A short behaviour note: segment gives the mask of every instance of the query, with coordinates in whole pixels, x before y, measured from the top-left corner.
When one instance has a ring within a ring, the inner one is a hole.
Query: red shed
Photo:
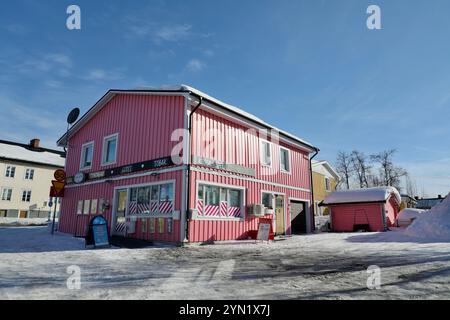
[[[394,226],[399,210],[401,199],[400,195],[396,188],[392,187],[379,187],[375,188],[370,188],[354,190],[336,191],[329,195],[320,205],[329,207],[331,217],[331,227],[333,231],[340,232],[351,232],[363,229],[372,232],[386,231],[390,227]]]

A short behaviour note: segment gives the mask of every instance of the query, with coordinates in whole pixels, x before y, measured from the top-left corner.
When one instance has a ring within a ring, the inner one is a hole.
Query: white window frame
[[[196,193],[195,200],[196,198],[195,207],[199,199],[198,196],[198,192],[200,185],[211,186],[222,188],[241,191],[241,217],[237,218],[223,217],[208,217],[196,215],[195,219],[201,220],[236,221],[244,221],[246,217],[246,187],[224,184],[216,183],[207,181],[197,180],[196,187]],[[229,200],[229,190],[227,192],[227,197]],[[219,207],[220,205],[220,197],[219,199]],[[220,189],[219,191],[219,198],[220,196]]]
[[[91,169],[93,164],[94,158],[95,143],[93,140],[82,145],[81,151],[80,164],[80,170],[86,170]],[[88,147],[92,147],[92,158],[90,166],[84,166],[85,152],[85,151]]]
[[[24,180],[28,180],[32,181],[34,180],[35,170],[34,168],[26,168],[25,171],[24,176]],[[30,178],[31,174],[31,172],[33,172],[32,177],[33,178]]]
[[[116,133],[111,135],[103,137],[102,154],[102,161],[101,166],[105,166],[115,164],[117,161],[117,154],[119,139],[119,135],[120,134]],[[116,140],[116,147],[113,161],[106,161],[107,153],[107,143],[112,140]]]
[[[325,178],[325,189],[327,192],[331,192],[331,182],[330,178],[326,177]]]
[[[2,201],[9,201],[8,202],[12,201],[13,188],[8,187],[5,187],[1,188],[1,193],[0,197],[1,196],[0,200]],[[3,199],[4,192],[7,190],[10,191],[10,196],[9,200],[8,200],[8,196],[7,195],[5,199]]]
[[[6,165],[5,170],[5,175],[4,173],[5,178],[14,179],[16,175],[17,171],[17,167],[13,165]],[[11,177],[10,174],[11,176],[11,169],[9,171],[9,175],[7,175],[8,171],[8,167],[9,168],[14,168],[14,176]]]
[[[272,167],[273,159],[272,143],[270,141],[260,138],[260,161],[262,166],[271,168]],[[267,143],[269,147],[270,157],[270,164],[266,164],[265,161],[264,147],[263,146],[264,143]]]
[[[291,163],[291,150],[285,147],[280,146],[279,150],[280,154],[279,158],[280,162],[280,171],[284,173],[291,173],[292,168]],[[287,151],[288,171],[282,168],[281,156],[282,150]]]
[[[23,189],[22,191],[21,202],[26,202],[30,203],[31,201],[32,194],[32,190],[30,189]],[[28,195],[29,193],[29,199],[27,202]],[[24,193],[25,195],[25,201],[24,198]]]

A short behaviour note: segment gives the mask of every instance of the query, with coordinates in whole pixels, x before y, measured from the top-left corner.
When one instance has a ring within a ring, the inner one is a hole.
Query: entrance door
[[[19,217],[20,219],[24,219],[27,218],[28,212],[26,211],[20,211]]]
[[[116,200],[114,216],[114,224],[113,235],[125,236],[126,228],[126,214],[127,198],[128,194],[127,189],[121,189],[116,191]]]
[[[285,234],[285,205],[284,196],[282,195],[275,195],[275,208],[276,224],[276,228],[275,232],[278,236],[279,235]]]
[[[306,206],[304,202],[296,201],[291,201],[290,204],[291,222],[292,234],[303,234],[307,233],[306,212]]]

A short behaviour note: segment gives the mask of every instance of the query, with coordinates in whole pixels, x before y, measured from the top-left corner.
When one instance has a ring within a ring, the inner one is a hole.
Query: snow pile
[[[402,210],[401,210],[397,218],[398,224],[401,227],[408,226],[418,217],[427,210],[416,209],[412,208],[406,208]]]
[[[450,241],[450,193],[445,200],[428,211],[418,217],[406,231],[406,234],[417,237],[425,238],[430,239]]]
[[[393,187],[378,187],[374,188],[369,188],[352,190],[336,191],[329,195],[323,202],[324,205],[331,204],[355,203],[364,202],[381,202],[385,201],[389,198],[391,194],[395,197],[398,203],[401,203],[401,197],[397,189]]]

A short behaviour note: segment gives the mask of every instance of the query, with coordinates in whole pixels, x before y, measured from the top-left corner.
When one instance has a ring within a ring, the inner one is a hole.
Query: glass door
[[[116,199],[114,217],[114,226],[113,233],[114,235],[125,236],[126,232],[126,216],[127,202],[128,190],[126,189],[121,189],[116,191]]]
[[[275,232],[278,236],[279,235],[285,234],[285,205],[284,196],[282,195],[275,195],[275,210],[276,228]]]

